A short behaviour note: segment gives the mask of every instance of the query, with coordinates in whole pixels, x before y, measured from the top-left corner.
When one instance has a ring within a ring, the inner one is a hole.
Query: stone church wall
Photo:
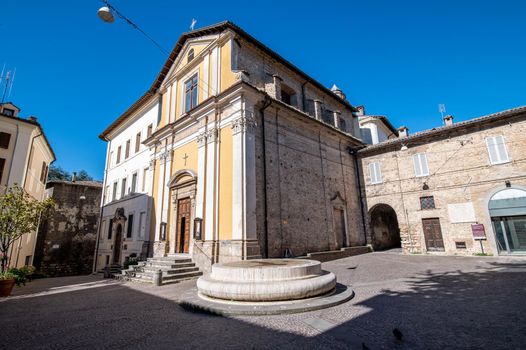
[[[347,149],[351,144],[348,137],[333,131],[313,120],[285,107],[280,109],[272,106],[265,110],[265,119],[264,126],[259,112],[256,108],[257,124],[256,141],[257,207],[257,229],[262,256],[266,256],[265,223],[265,197],[267,201],[268,247],[268,257],[284,257],[288,248],[294,256],[301,256],[311,252],[334,250],[346,246],[360,245],[364,242],[354,163],[353,159]],[[345,216],[346,238],[335,232],[335,208],[343,209]],[[265,127],[266,151],[263,150],[263,127]],[[266,158],[266,182],[262,165]]]

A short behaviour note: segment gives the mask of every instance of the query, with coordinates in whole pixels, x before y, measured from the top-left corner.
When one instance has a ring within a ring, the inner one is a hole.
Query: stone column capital
[[[233,121],[232,123],[233,135],[237,134],[241,132],[248,132],[252,133],[257,125],[254,116],[253,118],[253,113],[250,111],[245,111],[242,115]]]
[[[213,143],[217,142],[219,132],[218,128],[215,127],[210,129],[206,132],[206,135],[207,143]]]

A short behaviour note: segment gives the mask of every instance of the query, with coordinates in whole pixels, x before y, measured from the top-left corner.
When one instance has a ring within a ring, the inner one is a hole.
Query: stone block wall
[[[35,253],[35,266],[44,273],[50,276],[62,276],[88,274],[92,272],[94,256],[102,190],[102,186],[93,185],[87,186],[80,183],[51,183],[51,196],[55,202],[54,208],[39,226],[38,237]]]
[[[521,115],[497,122],[489,123],[482,122],[474,126],[440,133],[413,142],[409,140],[405,143],[407,150],[401,150],[401,144],[388,148],[361,152],[361,165],[365,186],[364,190],[370,225],[371,211],[378,205],[386,204],[395,210],[398,220],[403,250],[408,253],[428,253],[424,236],[422,220],[429,218],[439,219],[444,242],[445,254],[471,255],[482,251],[479,242],[473,239],[471,224],[484,224],[487,240],[482,241],[485,253],[498,254],[494,232],[488,208],[488,202],[493,194],[508,187],[526,189],[526,144],[524,137],[526,130],[526,115]],[[509,162],[501,164],[490,164],[485,137],[504,135]],[[418,153],[426,153],[430,176],[415,177],[412,156]],[[452,212],[458,211],[459,206],[473,207],[475,220],[465,220],[451,219]],[[382,183],[371,184],[369,164],[378,161],[381,165]],[[433,196],[436,209],[421,209],[420,198],[426,196]],[[368,227],[368,242],[371,242],[372,228]]]
[[[348,148],[355,145],[349,137],[333,131],[325,126],[290,109],[272,105],[264,111],[264,123],[261,114],[255,107],[258,128],[256,132],[257,218],[257,232],[263,256],[274,257],[284,257],[288,248],[293,256],[301,256],[311,252],[334,250],[342,247],[364,244],[365,238],[362,227],[357,184],[353,157],[348,153]],[[337,232],[335,209],[344,210],[346,238]],[[266,162],[266,180],[264,176],[263,162]],[[265,146],[263,142],[263,128],[265,128]],[[265,221],[265,198],[267,211]],[[265,232],[265,223],[269,226]],[[268,237],[264,239],[267,231]]]

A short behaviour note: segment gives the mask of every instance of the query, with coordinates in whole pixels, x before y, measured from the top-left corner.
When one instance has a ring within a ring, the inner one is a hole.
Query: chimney
[[[400,138],[404,138],[408,137],[408,128],[406,126],[402,126],[398,128],[398,137]]]
[[[358,116],[364,116],[365,114],[365,107],[363,106],[358,106],[357,108],[356,106],[357,112],[354,113]]]
[[[332,92],[341,98],[341,99],[346,100],[346,97],[342,90],[338,88],[334,83],[333,86],[331,89]]]
[[[450,126],[453,125],[453,118],[455,118],[451,115],[446,115],[443,119],[446,126]]]
[[[77,173],[75,172],[73,172],[72,175],[72,179],[71,180],[72,182],[76,182]]]
[[[30,121],[37,122],[37,117],[33,116],[29,116],[28,119]]]

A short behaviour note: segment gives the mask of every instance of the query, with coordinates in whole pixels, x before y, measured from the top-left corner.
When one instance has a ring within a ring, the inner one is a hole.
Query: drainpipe
[[[367,244],[367,240],[366,219],[366,213],[364,212],[365,206],[364,208],[362,189],[361,179],[359,169],[359,165],[356,151],[355,149],[349,148],[349,154],[353,157],[355,168],[355,173],[357,181],[358,192],[359,196],[360,207],[362,220],[362,224],[364,235],[365,240],[365,244]]]
[[[265,98],[263,106],[259,110],[261,115],[262,121],[262,135],[263,167],[264,191],[264,232],[265,254],[265,258],[268,258],[269,253],[268,248],[268,217],[267,212],[268,214],[267,203],[267,183],[266,150],[265,121],[265,117],[264,113],[265,109],[269,107],[272,103],[272,101],[267,94]]]

